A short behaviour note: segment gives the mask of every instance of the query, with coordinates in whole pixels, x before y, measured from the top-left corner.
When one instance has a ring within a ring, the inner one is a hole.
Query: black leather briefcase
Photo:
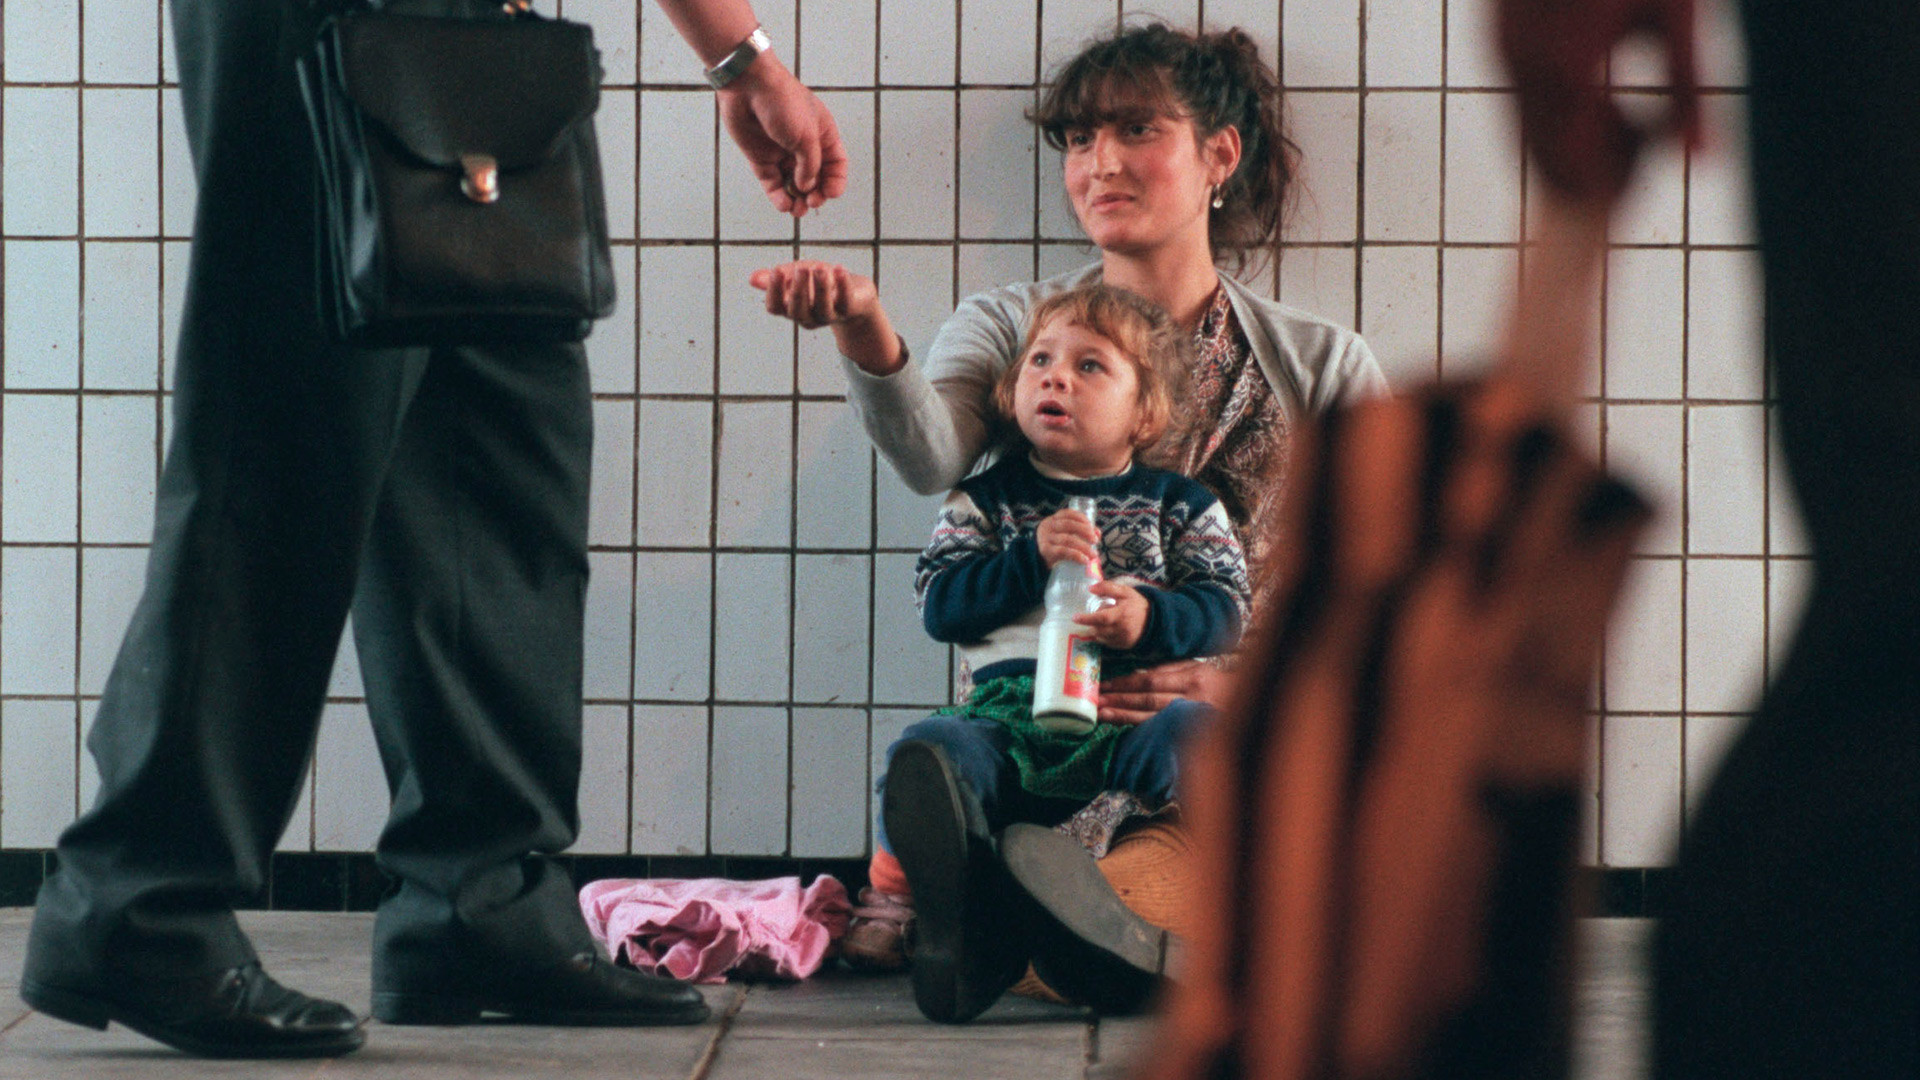
[[[326,19],[299,73],[318,157],[318,280],[320,316],[340,339],[369,346],[483,343],[507,340],[578,341],[614,307],[614,292],[600,164],[593,126],[602,72],[589,27],[508,7],[482,8],[483,17],[404,14],[393,9],[353,10]]]

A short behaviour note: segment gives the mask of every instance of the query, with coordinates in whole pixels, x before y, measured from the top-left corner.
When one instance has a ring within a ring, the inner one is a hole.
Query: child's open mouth
[[[1051,426],[1063,424],[1070,420],[1070,414],[1060,403],[1052,401],[1043,401],[1036,406],[1036,415],[1039,420]]]

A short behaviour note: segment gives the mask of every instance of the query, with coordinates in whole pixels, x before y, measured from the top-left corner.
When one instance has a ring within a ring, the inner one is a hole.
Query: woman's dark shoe
[[[111,991],[86,991],[56,986],[28,977],[22,980],[19,993],[25,1002],[43,1014],[103,1031],[112,1021],[191,1055],[224,1058],[304,1058],[340,1056],[360,1048],[365,1041],[359,1018],[342,1004],[306,996],[276,983],[256,962],[209,975],[179,980],[118,980]]]
[[[1044,983],[1067,998],[1112,1016],[1139,1012],[1150,1002],[1178,949],[1176,937],[1132,912],[1113,889],[1088,851],[1074,839],[1058,831],[1034,825],[1011,825],[1000,836],[999,850],[1009,873],[1036,905],[1039,919],[1034,932],[1034,970]]]
[[[925,1017],[938,1022],[963,1023],[985,1011],[1021,977],[1028,963],[1027,905],[1000,864],[976,797],[957,780],[944,751],[929,742],[909,741],[895,750],[887,770],[882,810],[888,839],[911,887],[915,918],[915,941],[910,960],[916,1003]]]
[[[375,990],[372,1000],[373,1018],[394,1025],[456,1025],[473,1023],[490,1014],[506,1022],[556,1026],[637,1026],[697,1024],[707,1019],[710,1011],[699,991],[687,983],[619,967],[592,952],[583,952],[545,969],[534,970],[503,981],[500,987],[483,992],[455,988],[425,992]]]

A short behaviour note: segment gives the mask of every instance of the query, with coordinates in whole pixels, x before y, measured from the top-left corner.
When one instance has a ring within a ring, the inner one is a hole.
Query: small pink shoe
[[[840,943],[841,955],[853,970],[878,974],[902,972],[909,967],[908,937],[914,916],[911,898],[882,892],[872,887],[864,887],[859,892],[848,931]]]

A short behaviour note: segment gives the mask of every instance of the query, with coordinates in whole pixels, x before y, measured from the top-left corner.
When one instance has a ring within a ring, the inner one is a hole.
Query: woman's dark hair
[[[1257,44],[1240,28],[1210,33],[1190,33],[1150,22],[1093,42],[1060,69],[1029,116],[1053,149],[1065,150],[1069,132],[1175,114],[1191,119],[1202,141],[1229,126],[1237,128],[1242,146],[1241,163],[1218,192],[1224,204],[1211,212],[1210,235],[1215,258],[1230,257],[1237,272],[1262,264],[1286,217],[1300,151],[1287,132],[1281,89],[1273,70],[1260,58]]]

